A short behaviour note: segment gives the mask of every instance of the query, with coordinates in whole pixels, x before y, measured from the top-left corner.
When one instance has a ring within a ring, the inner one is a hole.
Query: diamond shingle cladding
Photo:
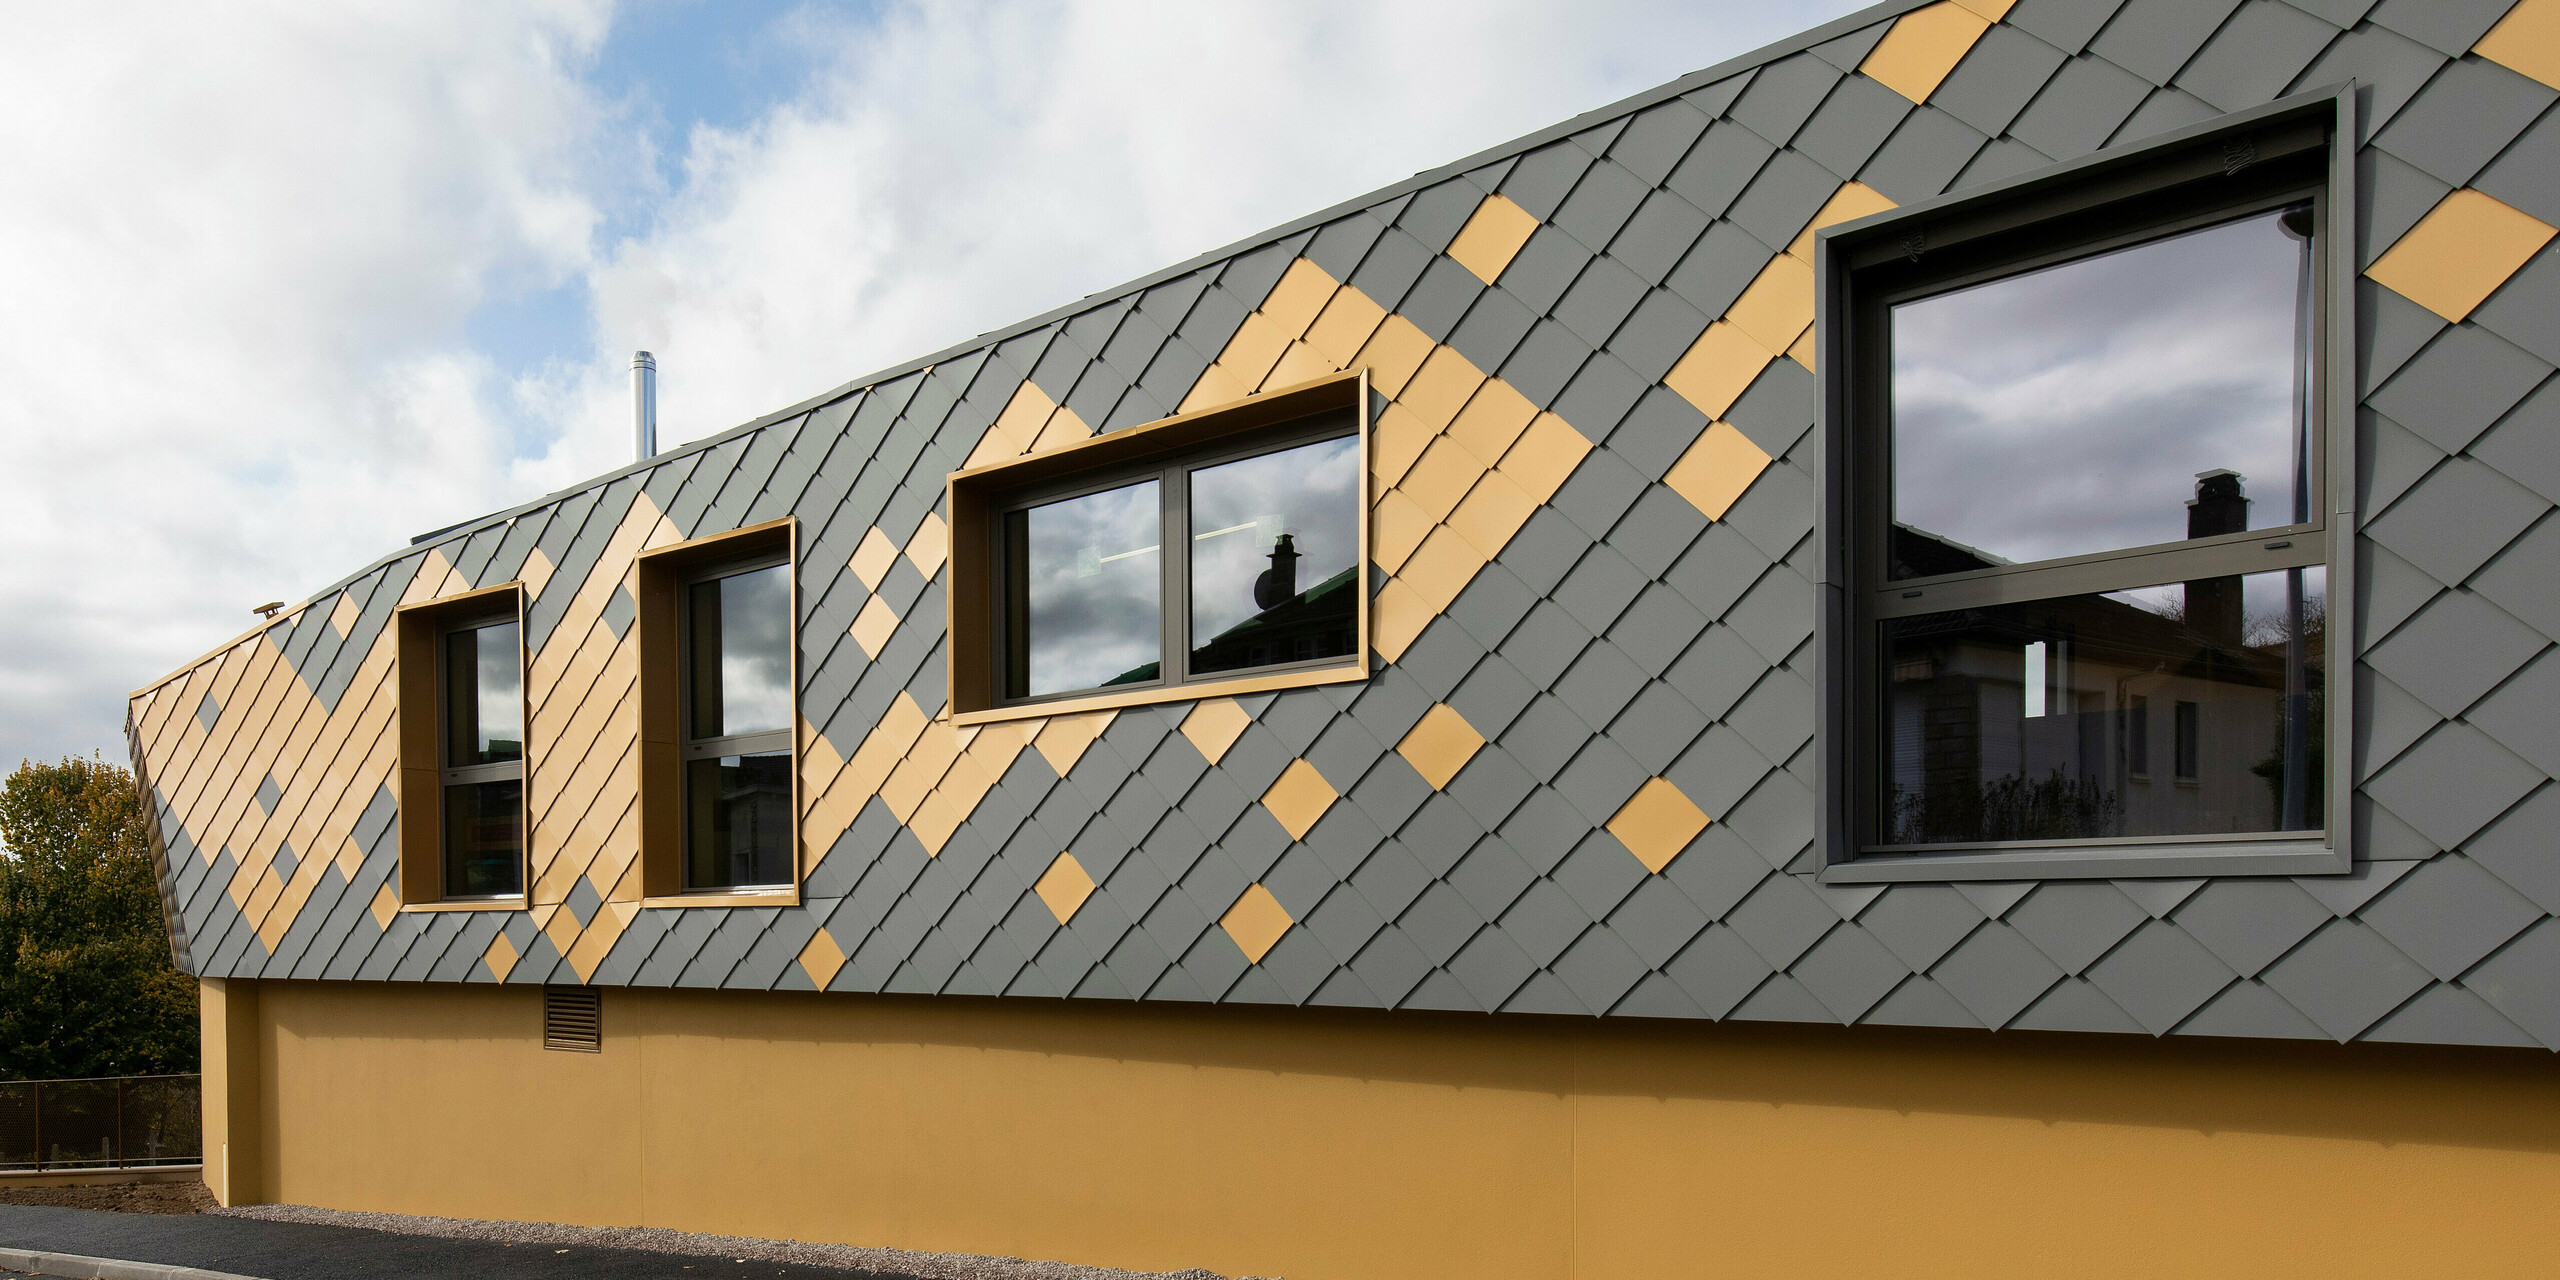
[[[1942,2],[1896,5],[1395,190],[391,556],[136,697],[130,712],[188,964],[207,976],[592,983],[1270,1001],[2149,1032],[2560,1044],[2547,992],[2560,977],[2555,657],[2551,331],[2560,128],[2547,109],[2560,0],[2461,6]],[[2367,598],[2347,636],[2378,710],[2357,727],[2359,865],[2346,877],[1830,887],[1812,874],[1816,494],[1815,231],[2352,76],[2372,86],[2359,162],[2366,448],[2353,494]],[[1371,374],[1377,675],[1363,684],[958,728],[945,713],[946,474],[1350,368]],[[751,910],[646,908],[637,878],[632,560],[640,550],[789,515],[800,520],[800,799],[808,870],[797,905]],[[527,594],[533,886],[528,910],[430,914],[400,909],[389,621],[394,606],[511,582]]]

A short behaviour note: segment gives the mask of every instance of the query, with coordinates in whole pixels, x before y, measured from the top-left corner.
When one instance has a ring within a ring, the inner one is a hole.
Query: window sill
[[[764,890],[729,892],[705,892],[643,898],[640,906],[645,909],[682,908],[780,907],[800,905],[800,894],[797,886]]]
[[[2300,839],[2244,841],[2204,845],[2120,845],[2037,850],[1971,851],[1929,855],[1872,855],[1827,866],[1819,873],[1820,882],[1836,884],[2007,880],[2181,878],[2246,875],[2325,875],[2350,873],[2353,865],[2341,850],[2321,842]]]
[[[963,727],[1005,721],[1031,719],[1134,706],[1195,701],[1366,680],[1369,674],[1366,659],[1346,666],[1304,670],[1166,686],[961,712],[953,715],[953,724]]]
[[[404,903],[396,909],[401,913],[421,913],[479,911],[524,911],[530,909],[527,900],[521,897],[500,899],[444,902]]]

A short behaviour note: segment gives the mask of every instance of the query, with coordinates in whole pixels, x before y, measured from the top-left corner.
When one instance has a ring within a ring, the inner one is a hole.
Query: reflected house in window
[[[1271,567],[1253,583],[1253,597],[1260,611],[1210,638],[1195,650],[1195,662],[1207,670],[1226,670],[1277,665],[1347,656],[1353,652],[1356,611],[1355,582],[1358,568],[1347,568],[1301,592],[1297,587],[1297,566],[1300,559],[1291,534],[1281,533],[1269,556]]]
[[[720,769],[715,791],[694,798],[715,810],[702,821],[718,834],[724,874],[702,877],[713,884],[753,884],[774,879],[769,850],[788,847],[792,829],[792,797],[787,770],[733,768]]]
[[[2229,575],[2150,589],[2064,597],[1897,620],[1891,628],[1887,842],[1901,846],[2297,830],[2322,802],[2322,773],[2316,758],[2324,671],[2325,613],[2318,571],[2291,570],[2261,575]],[[2235,531],[2247,501],[2239,474],[2219,470],[2199,476],[2189,515],[2192,537]],[[1893,541],[1898,560],[1940,574],[1994,566],[1988,554],[1899,525]],[[2154,737],[2175,742],[2173,769],[2155,777],[2149,754]]]

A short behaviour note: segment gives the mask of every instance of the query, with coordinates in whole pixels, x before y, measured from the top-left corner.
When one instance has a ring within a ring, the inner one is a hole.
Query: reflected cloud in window
[[[692,588],[693,738],[708,738],[791,728],[793,713],[790,665],[791,610],[788,566],[778,565],[694,584]]]
[[[2307,246],[2271,212],[1896,306],[1893,310],[1894,521],[1963,556],[1930,564],[1896,563],[1895,578],[2040,560],[2297,523],[2296,366]],[[2201,473],[2236,472],[2244,499],[2220,527],[2192,528],[2189,505]]]
[[[1005,518],[1007,583],[1007,697],[1040,696],[1082,689],[1156,680],[1162,655],[1162,523],[1160,482],[1152,480],[1008,513]]]

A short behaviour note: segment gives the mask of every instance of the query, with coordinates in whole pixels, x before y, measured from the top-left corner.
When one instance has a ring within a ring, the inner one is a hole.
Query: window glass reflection
[[[510,623],[453,632],[445,636],[445,669],[447,767],[456,767],[519,760],[523,757],[521,670],[517,623]]]
[[[2259,215],[1893,307],[1893,578],[2048,559],[2308,521],[2305,395],[2310,284],[2307,207]]]
[[[696,583],[690,588],[691,736],[698,739],[791,728],[790,629],[792,621],[787,564],[774,566]]]
[[[706,889],[791,883],[793,874],[789,751],[695,759],[686,763],[687,869],[687,888]]]
[[[519,779],[444,786],[444,896],[457,898],[513,895],[522,892],[522,783]]]
[[[1358,445],[1356,436],[1296,447],[1196,471],[1190,476],[1190,670],[1196,674],[1351,655],[1355,650]]]
[[[1082,689],[1156,680],[1162,655],[1162,524],[1159,481],[1151,480],[1006,514],[1006,696],[1040,696]]]
[[[1896,845],[2317,830],[2322,825],[2326,570],[2314,567],[1895,619],[1881,623],[1886,701],[1884,840]]]

